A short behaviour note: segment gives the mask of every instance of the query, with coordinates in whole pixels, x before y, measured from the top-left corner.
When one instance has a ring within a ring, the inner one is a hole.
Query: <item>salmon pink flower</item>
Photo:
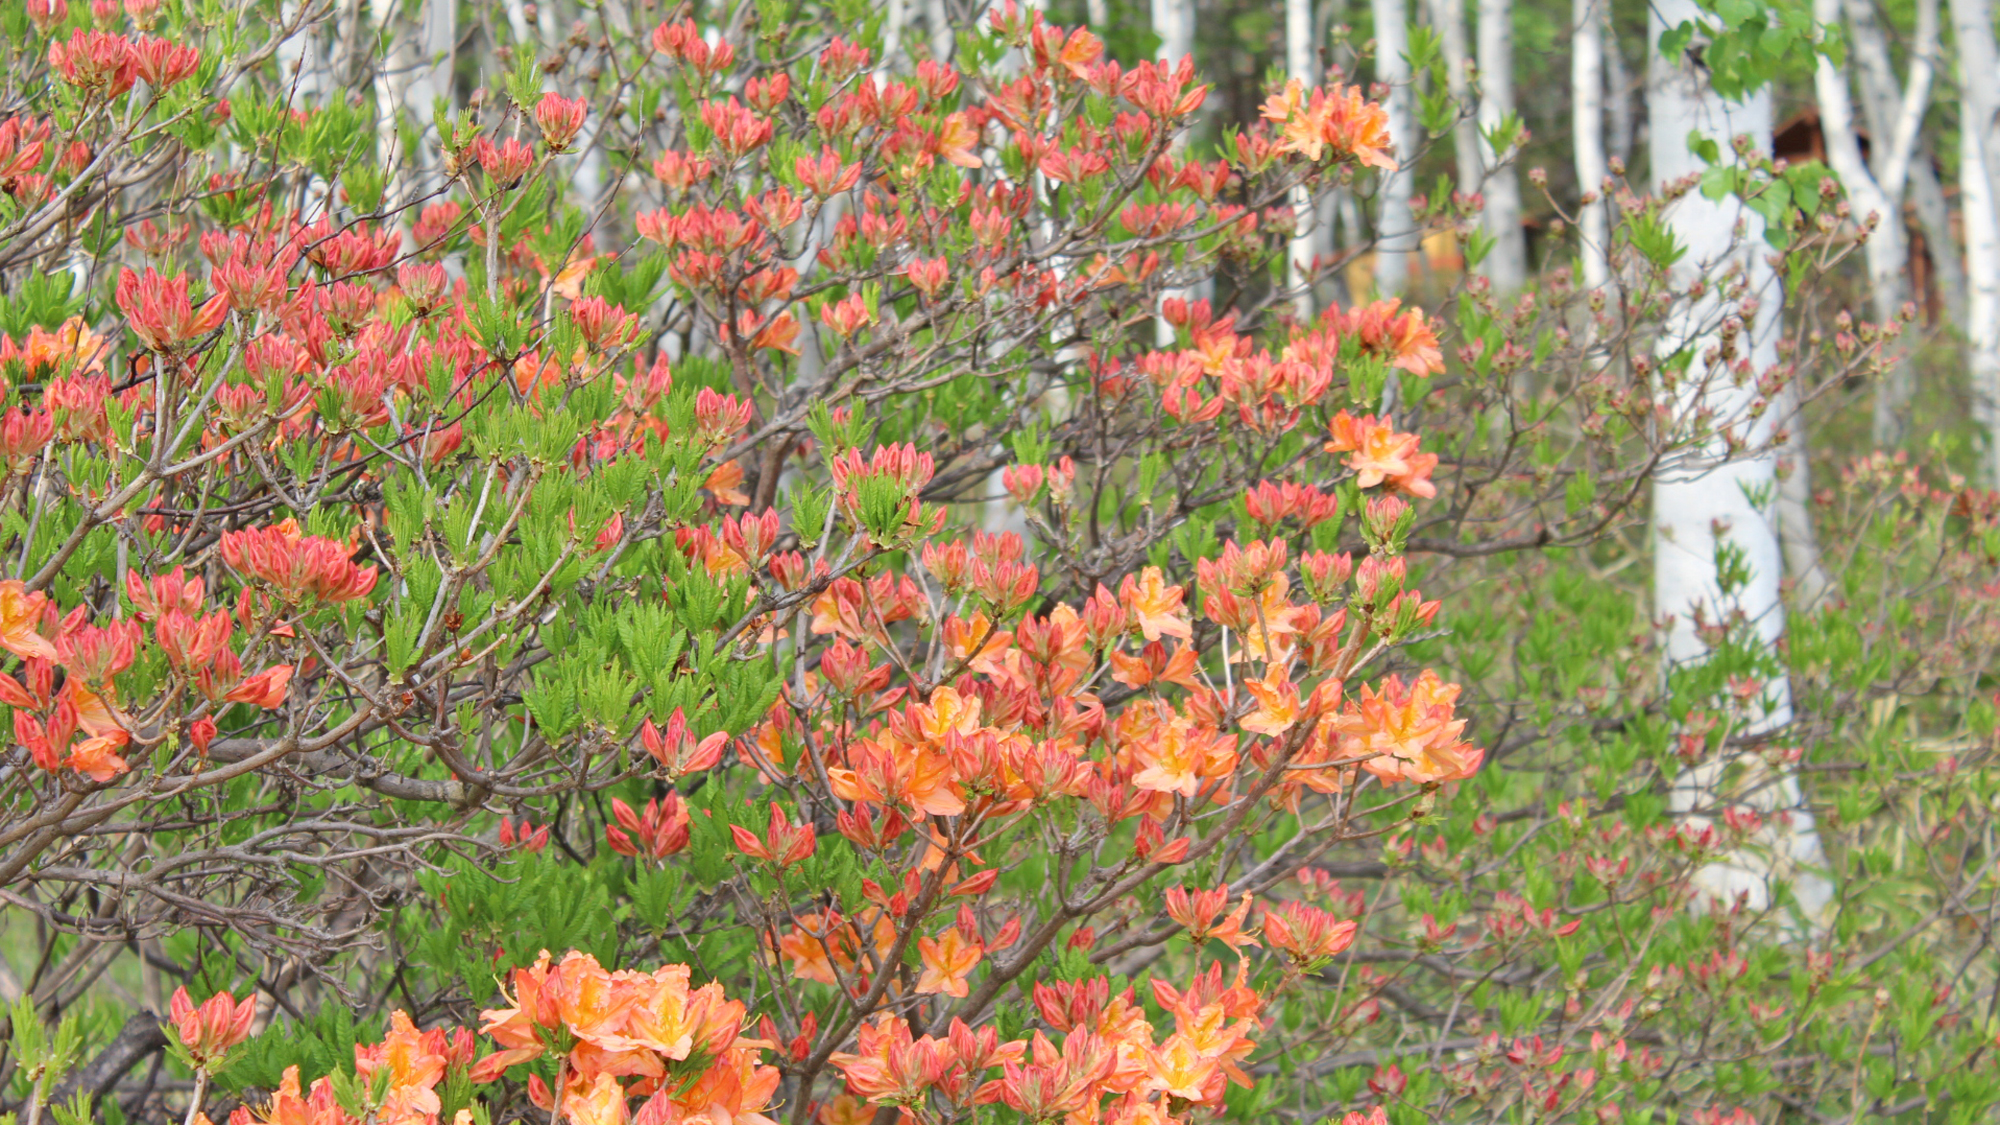
[[[172,352],[213,331],[221,325],[228,311],[228,298],[220,293],[210,297],[198,310],[193,306],[189,293],[189,278],[185,275],[164,279],[149,265],[142,276],[127,268],[121,274],[115,290],[116,301],[136,336],[152,351]]]
[[[780,805],[773,801],[766,837],[762,839],[741,826],[732,824],[731,832],[737,847],[746,855],[762,861],[775,863],[781,868],[791,866],[811,856],[816,849],[816,833],[810,824],[793,825]]]
[[[229,1050],[246,1039],[255,1016],[256,1000],[251,996],[238,1003],[229,991],[219,991],[197,1008],[184,986],[177,989],[170,999],[170,1024],[179,1042],[198,1066],[213,1070],[224,1060]]]
[[[612,798],[613,815],[618,827],[606,825],[606,844],[621,855],[645,857],[657,860],[684,850],[690,841],[690,818],[684,802],[677,792],[670,790],[664,798],[648,801],[643,817],[620,799]]]
[[[544,93],[535,110],[535,120],[541,131],[545,145],[553,152],[565,152],[580,130],[588,112],[588,104],[583,98],[565,98],[554,92]]]
[[[223,561],[240,573],[271,584],[295,602],[310,598],[331,602],[348,601],[367,596],[377,581],[376,567],[355,565],[350,559],[356,548],[322,537],[304,535],[292,519],[268,527],[224,533],[220,544]]]

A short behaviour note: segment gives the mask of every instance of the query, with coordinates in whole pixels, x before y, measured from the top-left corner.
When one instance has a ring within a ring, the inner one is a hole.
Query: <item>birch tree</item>
[[[1604,143],[1604,66],[1605,46],[1598,0],[1574,0],[1572,7],[1572,117],[1574,165],[1582,198],[1580,217],[1582,271],[1585,288],[1598,289],[1609,280],[1609,201],[1599,197],[1608,172]]]
[[[1456,177],[1459,191],[1469,193],[1480,191],[1484,170],[1477,112],[1467,112],[1474,104],[1469,70],[1471,59],[1467,41],[1467,28],[1463,0],[1430,0],[1429,8],[1432,24],[1438,30],[1452,104],[1457,110],[1452,130]]]
[[[1494,242],[1481,268],[1500,294],[1517,291],[1526,279],[1527,259],[1525,239],[1521,224],[1522,208],[1518,179],[1512,165],[1513,152],[1494,152],[1490,143],[1485,146],[1484,162],[1489,171],[1482,184],[1485,197],[1484,226]],[[1486,138],[1493,137],[1514,114],[1512,0],[1479,0],[1478,61],[1481,85],[1479,124]]]
[[[1907,284],[1908,245],[1904,230],[1902,199],[1930,89],[1931,62],[1937,38],[1938,11],[1935,0],[1924,0],[1919,5],[1915,43],[1907,86],[1889,114],[1878,111],[1874,116],[1885,119],[1888,129],[1871,131],[1875,139],[1872,165],[1861,154],[1847,75],[1824,54],[1816,62],[1815,89],[1828,162],[1845,187],[1863,231],[1865,257],[1875,318],[1886,325],[1895,319],[1910,296]],[[1914,369],[1906,361],[1896,362],[1876,389],[1872,431],[1877,445],[1892,445],[1901,440],[1914,387]],[[1815,0],[1815,21],[1832,26],[1841,19],[1842,0]],[[1861,25],[1864,34],[1879,35],[1879,26],[1871,17]]]
[[[1780,592],[1783,561],[1776,520],[1777,458],[1772,443],[1776,411],[1756,414],[1757,379],[1737,380],[1720,346],[1731,317],[1743,318],[1743,336],[1736,343],[1754,373],[1776,367],[1783,288],[1764,251],[1761,218],[1738,198],[1689,191],[1668,209],[1668,224],[1685,252],[1672,271],[1678,291],[1702,280],[1699,295],[1686,297],[1670,312],[1659,346],[1663,359],[1681,351],[1694,357],[1671,390],[1662,386],[1675,418],[1706,417],[1714,436],[1685,447],[1662,463],[1653,488],[1655,617],[1668,618],[1663,654],[1671,667],[1695,664],[1711,655],[1697,622],[1723,623],[1740,611],[1760,644],[1774,649],[1785,632]],[[1788,880],[1808,918],[1817,917],[1830,898],[1830,886],[1814,870],[1824,863],[1813,821],[1794,775],[1774,772],[1750,757],[1718,756],[1686,769],[1670,793],[1674,811],[1692,825],[1706,825],[1725,806],[1747,806],[1763,813],[1763,826],[1744,847],[1707,866],[1696,879],[1704,893],[1726,902],[1744,896],[1754,910],[1771,904],[1774,880]],[[1691,133],[1718,141],[1722,160],[1735,160],[1731,140],[1743,136],[1756,150],[1769,153],[1772,111],[1768,88],[1729,101],[1718,95],[1699,59],[1700,40],[1673,58],[1654,48],[1648,52],[1649,147],[1656,194],[1707,170],[1704,161],[1689,150]],[[1683,24],[1706,25],[1696,0],[1660,0],[1649,11],[1649,45]],[[1764,686],[1762,711],[1749,734],[1774,729],[1791,720],[1789,683],[1781,676]],[[1743,284],[1743,300],[1729,298],[1730,278]],[[1725,783],[1731,764],[1746,767]],[[1742,442],[1733,456],[1726,434]],[[1736,574],[1725,580],[1724,559]]]
[[[1988,484],[2000,481],[2000,215],[1996,215],[1994,178],[1996,150],[1993,126],[2000,107],[2000,91],[1993,82],[2000,55],[1995,49],[1990,0],[1952,0],[1950,7],[1959,68],[1960,108],[1960,190],[1966,248],[1965,267],[1968,284],[1967,333],[1973,409],[1987,440],[1981,469]]]
[[[1314,221],[1317,210],[1312,194],[1303,186],[1293,191],[1292,208],[1297,228],[1290,241],[1287,264],[1287,285],[1294,293],[1294,311],[1301,321],[1308,320],[1314,313],[1313,279],[1318,240]],[[1286,34],[1286,65],[1288,78],[1310,88],[1318,81],[1318,70],[1315,59],[1314,22],[1311,0],[1285,0]]]
[[[1967,312],[1965,272],[1953,249],[1958,242],[1952,231],[1948,208],[1921,125],[1930,85],[1938,61],[1938,10],[1935,0],[1920,0],[1907,82],[1898,81],[1889,49],[1889,33],[1880,22],[1874,4],[1865,0],[1842,0],[1848,24],[1846,38],[1859,81],[1863,119],[1872,138],[1891,138],[1891,144],[1878,141],[1869,154],[1878,183],[1889,184],[1897,178],[1885,159],[1905,130],[1912,134],[1901,176],[1924,232],[1946,310],[1953,323],[1964,324]]]
[[[1413,256],[1418,240],[1411,208],[1417,138],[1408,59],[1407,14],[1403,0],[1370,0],[1375,28],[1375,79],[1389,88],[1384,104],[1398,169],[1384,175],[1380,190],[1375,257],[1375,279],[1378,290],[1387,297],[1401,294],[1408,284]]]

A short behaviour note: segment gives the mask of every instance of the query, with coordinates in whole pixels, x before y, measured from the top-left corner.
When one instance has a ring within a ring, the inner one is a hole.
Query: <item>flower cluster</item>
[[[545,951],[534,965],[514,971],[511,1006],[482,1012],[482,1031],[501,1048],[479,1059],[471,1071],[476,1081],[492,1081],[516,1065],[553,1053],[558,1056],[558,1086],[552,1090],[537,1076],[530,1079],[530,1095],[547,1110],[561,1100],[561,1117],[578,1125],[622,1125],[626,1120],[661,1125],[703,1118],[717,1125],[738,1121],[751,1125],[776,1125],[763,1114],[776,1088],[780,1071],[759,1061],[769,1042],[740,1036],[745,1006],[725,998],[719,983],[691,989],[689,967],[674,964],[650,973],[606,970],[589,954],[572,951],[555,963]],[[630,1100],[645,1098],[636,1113],[628,1116]]]

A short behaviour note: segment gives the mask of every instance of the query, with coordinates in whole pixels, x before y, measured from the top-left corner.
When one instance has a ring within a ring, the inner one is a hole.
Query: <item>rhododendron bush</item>
[[[1970,915],[1988,805],[1951,771],[1893,770],[1897,813],[1967,857],[1906,899],[1868,881],[1885,815],[1842,771],[1825,780],[1852,894],[1834,919],[1695,898],[1691,873],[1760,830],[1748,807],[1680,826],[1661,799],[1677,768],[1732,745],[1780,664],[1738,621],[1708,622],[1718,655],[1664,688],[1619,563],[1651,467],[1713,425],[1676,383],[1726,377],[1797,394],[1798,370],[1752,371],[1728,341],[1704,360],[1655,356],[1675,252],[1653,200],[1624,195],[1622,302],[1576,299],[1563,276],[1504,304],[1474,279],[1440,305],[1342,298],[1310,311],[1285,287],[1295,188],[1366,186],[1397,163],[1379,96],[1343,80],[1273,88],[1254,121],[1216,122],[1192,65],[1112,58],[1092,31],[1008,2],[965,24],[950,58],[886,39],[864,4],[589,9],[566,40],[515,42],[498,8],[435,107],[299,91],[322,47],[353,91],[408,81],[356,6],[31,0],[0,15],[12,51],[1,135],[0,698],[14,733],[0,776],[0,873],[14,1033],[0,1075],[20,1121],[154,1118],[270,1125],[1091,1122],[1642,1116],[1668,1104],[1719,1121],[1770,1104],[1982,1107],[1990,1031],[1930,923]],[[1934,481],[1850,522],[1969,560],[1992,533],[1993,502]],[[1926,587],[1955,607],[1935,650],[1936,730],[1975,722],[1992,587]],[[1890,666],[1806,627],[1802,709],[1850,715]],[[1824,382],[1868,372],[1888,330],[1843,325],[1791,349]],[[1806,274],[1827,230],[1803,187],[1777,253]],[[1471,230],[1478,201],[1442,196],[1421,208],[1433,230]],[[1874,560],[1852,569],[1847,613],[1893,583]],[[1803,753],[1759,736],[1751,751],[1782,765]],[[1725,277],[1731,318],[1755,301]]]

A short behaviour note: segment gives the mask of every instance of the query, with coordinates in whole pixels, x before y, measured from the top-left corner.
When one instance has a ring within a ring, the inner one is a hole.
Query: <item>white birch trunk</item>
[[[1952,0],[1950,7],[1960,69],[1960,190],[1966,248],[1965,268],[1969,285],[1966,328],[1973,409],[1987,440],[1981,467],[1988,486],[2000,481],[2000,213],[1996,213],[1994,123],[2000,99],[1994,80],[2000,57],[1995,48],[1990,0]]]
[[[1898,86],[1886,34],[1872,1],[1846,0],[1847,40],[1860,82],[1864,119],[1872,137],[1890,139],[1875,145],[1869,157],[1878,181],[1892,199],[1899,199],[1905,186],[1923,229],[1929,256],[1948,317],[1956,324],[1966,324],[1968,281],[1955,249],[1958,240],[1952,231],[1948,207],[1931,161],[1920,124],[1938,57],[1938,13],[1936,0],[1918,0],[1915,32],[1911,45],[1910,78],[1907,86]],[[1900,161],[1888,159],[1900,152]]]
[[[1194,17],[1192,0],[1151,0],[1151,11],[1154,30],[1161,41],[1156,53],[1157,61],[1178,66],[1180,60],[1193,53]]]
[[[1468,33],[1463,0],[1430,0],[1431,22],[1439,32],[1441,49],[1446,67],[1448,88],[1456,113],[1452,136],[1458,190],[1468,194],[1481,191],[1484,168],[1476,109],[1473,104],[1469,72],[1470,57],[1467,40]]]
[[[1857,221],[1874,214],[1876,226],[1864,245],[1875,320],[1886,325],[1898,316],[1907,298],[1908,247],[1903,224],[1902,193],[1916,146],[1918,124],[1928,100],[1938,21],[1935,0],[1927,0],[1918,20],[1917,46],[1906,91],[1897,96],[1880,27],[1869,10],[1849,38],[1871,40],[1855,52],[1866,75],[1871,75],[1875,96],[1864,99],[1875,144],[1872,169],[1862,158],[1854,126],[1851,97],[1846,76],[1824,56],[1819,57],[1814,81],[1829,164],[1847,188]],[[1893,364],[1876,388],[1871,432],[1876,446],[1893,446],[1901,441],[1914,388],[1914,372],[1906,357]],[[1815,20],[1832,25],[1841,17],[1842,0],[1815,0]]]
[[[1491,152],[1489,145],[1486,158],[1484,226],[1494,243],[1481,268],[1498,293],[1509,294],[1518,290],[1525,281],[1528,267],[1524,232],[1521,225],[1522,207],[1518,176],[1513,164],[1514,152]],[[1482,93],[1479,109],[1479,125],[1488,132],[1514,112],[1512,0],[1479,0],[1478,59]]]
[[[1309,321],[1316,311],[1312,288],[1317,242],[1315,229],[1317,212],[1311,193],[1302,185],[1292,191],[1291,203],[1296,229],[1290,240],[1287,265],[1287,284],[1294,294],[1293,303],[1294,313],[1301,322]],[[1285,0],[1287,76],[1309,89],[1317,83],[1318,78],[1314,47],[1312,0]]]
[[[373,33],[385,40],[382,65],[375,68],[372,90],[376,103],[378,157],[388,174],[381,206],[384,211],[394,211],[413,188],[409,171],[416,166],[409,153],[400,151],[401,136],[398,127],[415,70],[418,65],[416,31],[398,16],[397,6],[388,0],[370,0],[369,9]]]
[[[907,0],[885,0],[886,14],[883,26],[883,40],[876,72],[878,78],[886,79],[894,71],[897,58],[901,51],[901,46],[907,15]],[[1030,7],[1038,9],[1043,6],[1031,0]]]
[[[1419,244],[1410,204],[1418,145],[1408,58],[1407,17],[1403,0],[1371,0],[1375,29],[1375,79],[1390,88],[1384,107],[1389,119],[1389,131],[1399,169],[1383,176],[1380,190],[1375,257],[1375,284],[1383,297],[1403,294],[1409,281],[1414,249]]]
[[[1624,166],[1630,166],[1636,132],[1633,112],[1634,84],[1618,40],[1609,0],[1597,6],[1604,52],[1608,158]]]
[[[1672,394],[1673,417],[1684,420],[1706,412],[1716,432],[1727,428],[1746,440],[1746,452],[1730,459],[1719,437],[1694,442],[1663,463],[1654,483],[1655,614],[1673,619],[1665,633],[1665,658],[1674,666],[1702,661],[1709,653],[1694,624],[1697,611],[1713,624],[1741,611],[1763,644],[1775,647],[1785,628],[1779,591],[1783,563],[1776,523],[1776,451],[1770,447],[1779,410],[1751,417],[1758,392],[1754,378],[1738,384],[1725,361],[1709,369],[1703,360],[1735,306],[1723,300],[1724,275],[1743,276],[1759,305],[1741,345],[1758,373],[1776,365],[1783,288],[1763,249],[1761,220],[1733,196],[1714,202],[1694,190],[1672,205],[1670,227],[1688,251],[1673,271],[1677,286],[1708,280],[1705,297],[1677,304],[1663,328],[1662,355],[1685,347],[1696,357]],[[1743,848],[1702,868],[1694,878],[1699,892],[1725,903],[1744,896],[1753,910],[1770,905],[1773,880],[1789,880],[1808,921],[1817,921],[1831,896],[1818,837],[1794,776],[1771,771],[1745,757],[1739,782],[1723,789],[1731,758],[1724,756],[1685,771],[1670,791],[1671,808],[1690,825],[1704,825],[1725,804],[1757,810],[1765,825]],[[1692,131],[1714,139],[1729,153],[1730,139],[1745,134],[1768,152],[1773,114],[1768,90],[1734,103],[1720,98],[1685,57],[1664,58],[1648,47],[1649,140],[1655,190],[1702,171],[1701,161],[1687,150]],[[1707,22],[1695,0],[1659,0],[1649,11],[1649,44],[1683,21]],[[1725,596],[1716,571],[1718,535],[1740,552],[1751,574],[1743,589]],[[1751,731],[1772,729],[1791,720],[1788,680],[1781,677],[1765,687],[1767,707]]]
[[[1604,140],[1604,23],[1599,12],[1602,0],[1572,0],[1572,121],[1575,170],[1582,199],[1579,217],[1583,285],[1588,289],[1599,289],[1609,280],[1609,201],[1602,188],[1608,174]]]
[[[950,23],[944,0],[926,0],[925,19],[931,54],[933,58],[941,62],[950,59],[955,52],[956,38]]]
[[[1794,604],[1808,610],[1815,608],[1833,587],[1821,560],[1812,513],[1810,453],[1798,384],[1789,382],[1774,404],[1774,410],[1785,432],[1780,448],[1777,506],[1778,526],[1786,570],[1792,579]]]
[[[1905,301],[1904,271],[1907,267],[1907,248],[1904,241],[1899,193],[1892,194],[1863,159],[1853,121],[1852,104],[1847,76],[1822,54],[1816,59],[1815,90],[1828,162],[1848,193],[1854,220],[1860,225],[1875,319],[1884,325],[1894,320]],[[1874,398],[1873,437],[1877,446],[1890,446],[1900,441],[1910,389],[1909,365],[1899,362],[1883,379]],[[1815,20],[1834,25],[1840,18],[1841,0],[1815,0]]]

